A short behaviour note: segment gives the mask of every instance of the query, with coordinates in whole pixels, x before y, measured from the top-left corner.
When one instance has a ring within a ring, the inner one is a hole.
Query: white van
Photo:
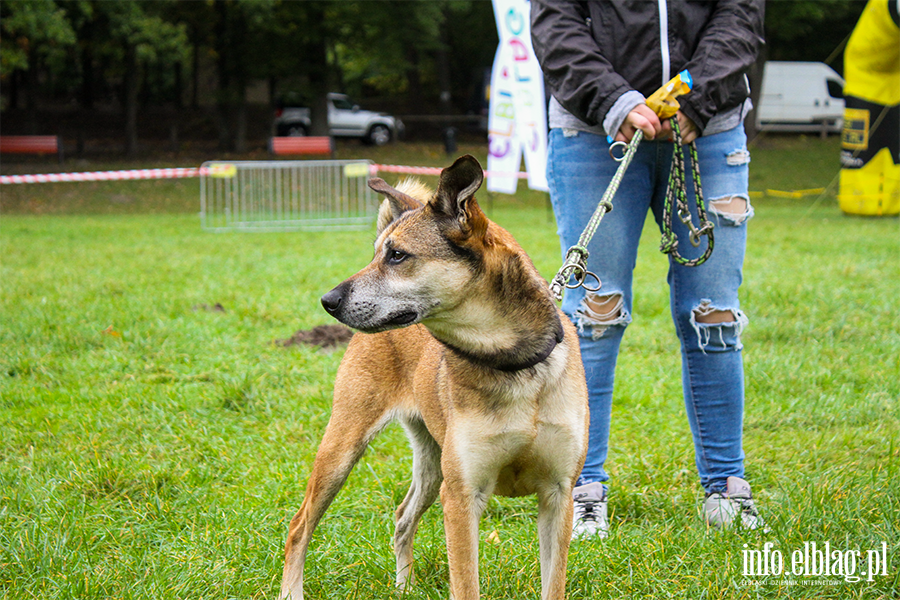
[[[792,62],[768,61],[765,66],[759,106],[757,113],[757,125],[762,130],[841,132],[844,108],[843,92],[844,80],[830,66],[820,62]]]

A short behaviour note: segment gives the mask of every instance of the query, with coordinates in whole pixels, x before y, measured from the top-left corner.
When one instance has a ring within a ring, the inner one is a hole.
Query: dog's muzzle
[[[353,293],[352,283],[348,281],[336,287],[321,297],[321,304],[328,313],[341,322],[360,331],[372,333],[406,326],[415,322],[419,319],[419,312],[415,310],[406,310],[400,309],[383,314],[379,311],[377,303],[369,301],[359,302],[353,302],[351,298]]]

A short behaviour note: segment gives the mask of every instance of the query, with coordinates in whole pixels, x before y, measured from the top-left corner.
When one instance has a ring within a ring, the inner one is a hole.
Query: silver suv
[[[336,137],[357,137],[370,144],[381,146],[402,135],[404,125],[399,119],[386,114],[363,110],[344,94],[331,93],[327,95],[328,105],[328,123],[330,135]],[[287,107],[277,110],[275,124],[277,136],[307,136],[312,122],[309,108]]]

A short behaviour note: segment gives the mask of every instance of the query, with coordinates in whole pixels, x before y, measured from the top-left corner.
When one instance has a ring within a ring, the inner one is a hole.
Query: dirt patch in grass
[[[332,349],[344,344],[348,343],[353,334],[352,330],[342,325],[329,324],[327,325],[320,325],[308,330],[299,330],[290,337],[286,339],[276,340],[275,344],[286,347],[302,344],[306,344],[315,346],[325,349]]]
[[[226,311],[221,303],[216,303],[215,305],[199,304],[192,306],[192,310],[195,311],[216,312],[225,313]]]

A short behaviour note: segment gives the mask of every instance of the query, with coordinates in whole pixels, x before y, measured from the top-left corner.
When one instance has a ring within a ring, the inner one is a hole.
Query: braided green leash
[[[698,157],[695,143],[691,142],[689,148],[696,203],[700,224],[699,228],[695,227],[690,212],[685,179],[685,164],[681,133],[676,118],[671,118],[670,122],[672,127],[675,141],[672,166],[669,177],[661,222],[662,234],[660,251],[669,255],[676,262],[682,265],[692,267],[700,265],[710,257],[714,246],[713,224],[708,220],[703,201]],[[707,248],[700,257],[693,259],[686,259],[678,253],[678,240],[672,228],[673,210],[677,211],[679,219],[690,231],[689,239],[693,247],[699,247],[701,237],[705,235],[708,239]]]
[[[707,218],[703,200],[696,145],[692,142],[689,147],[697,207],[701,225],[699,229],[694,226],[690,214],[685,181],[685,164],[682,146],[682,137],[676,119],[672,117],[671,123],[675,139],[673,158],[663,210],[661,252],[669,254],[674,261],[685,266],[698,266],[707,260],[712,253],[714,242],[713,225]],[[568,249],[562,266],[550,284],[550,292],[557,301],[561,300],[563,288],[574,289],[583,286],[590,292],[600,290],[601,282],[597,275],[587,270],[588,251],[587,247],[605,214],[613,210],[612,199],[618,188],[643,136],[643,131],[637,130],[628,145],[618,142],[610,146],[611,155],[614,148],[625,146],[624,154],[619,158],[612,156],[620,164],[577,243]],[[690,230],[690,242],[695,247],[699,246],[701,236],[707,235],[708,245],[703,255],[695,259],[686,259],[677,252],[678,240],[672,228],[673,209],[677,209],[678,217]],[[586,286],[587,277],[594,277],[596,285]]]
[[[626,171],[636,152],[638,146],[643,137],[643,131],[637,130],[632,138],[631,142],[625,146],[624,154],[619,158],[614,157],[620,164],[577,243],[568,249],[563,265],[553,279],[550,285],[551,293],[556,300],[561,300],[563,288],[573,289],[582,286],[588,291],[599,291],[601,283],[597,275],[587,270],[586,266],[589,255],[587,247],[605,214],[612,211],[613,207],[611,201],[619,187]],[[596,286],[587,286],[586,281],[589,276],[596,280]],[[613,148],[623,146],[622,141],[610,146],[610,153],[612,157]],[[574,277],[574,283],[570,284],[569,280]]]

